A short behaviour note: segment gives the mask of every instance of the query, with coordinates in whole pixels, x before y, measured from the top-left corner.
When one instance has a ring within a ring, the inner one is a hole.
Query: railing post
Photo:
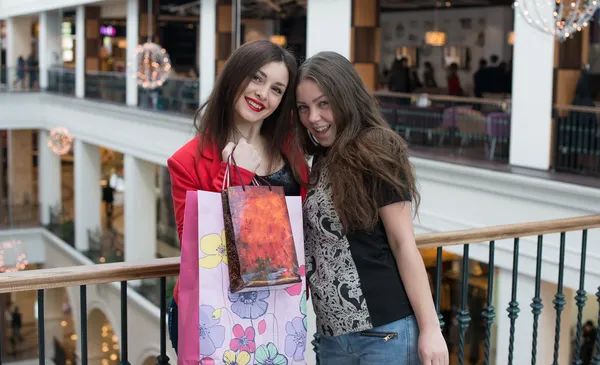
[[[587,300],[587,296],[584,287],[586,265],[587,243],[587,229],[584,229],[582,233],[581,259],[580,264],[580,280],[579,289],[575,298],[578,309],[577,322],[577,326],[575,342],[575,353],[573,361],[573,365],[582,365],[583,363],[580,357],[581,353],[581,349],[580,344],[581,344],[582,324],[583,309]]]
[[[542,300],[540,296],[541,277],[542,259],[543,235],[539,235],[537,243],[536,273],[535,284],[535,295],[530,306],[531,306],[533,315],[533,328],[532,351],[532,359],[531,364],[535,365],[537,361],[537,349],[538,329],[539,315],[541,314],[543,307]]]
[[[513,365],[515,330],[515,326],[516,320],[520,311],[519,306],[517,299],[517,291],[518,269],[519,243],[519,238],[515,238],[514,241],[513,257],[512,280],[512,285],[511,300],[507,309],[509,314],[508,316],[510,320],[509,352],[508,357],[508,365]]]
[[[600,364],[600,285],[596,294],[598,305],[599,303],[598,320],[596,335],[596,339],[595,344],[596,344],[595,355],[592,362],[595,365],[596,365]]]
[[[162,277],[159,279],[160,283],[159,288],[160,302],[160,354],[157,358],[157,365],[169,365],[169,358],[166,354],[166,318],[167,314],[166,303],[166,277]]]
[[[44,324],[44,290],[40,289],[37,293],[38,307],[38,339],[39,365],[45,365],[45,347]]]
[[[494,267],[495,241],[490,241],[489,248],[489,259],[488,263],[490,270],[488,270],[488,281],[487,304],[482,315],[485,320],[486,324],[486,333],[484,354],[485,360],[485,365],[490,365],[490,353],[491,331],[491,327],[494,321],[495,315],[495,309],[493,305],[493,291],[494,271]]]
[[[443,252],[442,247],[437,247],[436,268],[436,286],[435,303],[438,319],[440,324],[440,328],[443,330],[445,323],[442,315],[440,311],[441,292],[442,270],[442,256]]]
[[[128,333],[127,324],[128,324],[127,317],[127,281],[123,281],[120,283],[121,291],[121,360],[120,365],[130,365],[128,361],[128,342],[127,337]]]
[[[471,319],[469,315],[469,310],[467,310],[469,269],[469,244],[465,244],[463,248],[462,271],[462,279],[461,302],[461,309],[457,315],[457,319],[460,327],[458,356],[459,358],[459,364],[464,364],[465,333]]]
[[[562,312],[566,303],[564,294],[563,293],[563,280],[564,272],[565,250],[565,243],[566,233],[562,231],[560,238],[560,255],[559,259],[558,288],[557,293],[553,302],[555,306],[556,312],[555,338],[554,345],[554,352],[553,361],[552,365],[558,365],[560,335],[561,317]]]
[[[80,311],[81,333],[81,365],[88,365],[88,358],[87,335],[87,295],[86,286],[82,285],[80,288]]]

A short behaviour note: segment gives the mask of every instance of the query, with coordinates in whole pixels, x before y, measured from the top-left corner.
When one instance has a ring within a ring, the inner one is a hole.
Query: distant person
[[[462,96],[463,92],[458,75],[458,67],[457,63],[452,63],[448,69],[448,94],[454,96]]]
[[[424,73],[423,71],[424,86],[427,88],[438,88],[437,83],[435,79],[435,71],[431,63],[427,61],[427,62],[424,63]]]
[[[474,75],[474,93],[475,97],[482,97],[483,93],[487,91],[488,84],[487,79],[488,70],[487,69],[487,60],[483,57],[479,62],[479,67],[478,71]]]
[[[17,339],[22,342],[23,338],[21,334],[22,322],[22,316],[17,305],[14,310],[11,314],[12,335],[15,343]]]

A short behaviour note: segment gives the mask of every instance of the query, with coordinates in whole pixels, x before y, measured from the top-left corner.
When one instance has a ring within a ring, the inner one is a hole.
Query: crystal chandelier
[[[594,15],[600,6],[599,0],[518,0],[513,3],[513,7],[519,9],[519,13],[526,21],[545,33],[552,34],[558,41],[563,41],[569,38],[589,25],[590,20]]]

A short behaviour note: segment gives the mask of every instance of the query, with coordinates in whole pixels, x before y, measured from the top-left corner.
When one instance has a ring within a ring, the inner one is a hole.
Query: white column
[[[127,68],[126,89],[126,104],[130,106],[137,106],[138,102],[138,86],[135,76],[138,70],[136,51],[139,40],[139,11],[138,0],[127,0],[126,41]]]
[[[101,173],[100,154],[98,146],[91,145],[76,138],[74,149],[74,171],[75,201],[74,205],[75,213],[75,246],[78,250],[87,251],[89,247],[88,236],[88,230],[94,231],[101,228],[101,190],[100,185]]]
[[[155,184],[156,180],[155,165],[151,163],[126,154],[124,157],[124,178],[125,182],[124,205],[125,243],[125,260],[130,261],[152,259],[156,258],[156,204],[157,200]]]
[[[307,5],[307,31],[306,40],[307,45],[306,58],[310,57],[321,51],[334,51],[350,59],[351,39],[351,30],[352,0],[330,0],[326,1],[318,0],[308,0]]]
[[[31,17],[24,16],[20,17],[14,17],[6,19],[6,64],[8,69],[7,80],[9,88],[11,88],[16,78],[17,64],[18,57],[22,57],[26,61],[32,50],[32,37],[31,32],[32,22]],[[23,86],[27,86],[27,72],[25,79],[23,82]]]
[[[81,5],[76,8],[76,36],[75,34],[76,39],[75,46],[76,50],[75,61],[75,96],[78,98],[84,98],[85,94],[85,18],[85,6]]]
[[[48,86],[48,71],[55,61],[61,54],[61,16],[59,11],[46,11],[40,14],[39,40],[38,53],[40,76],[40,88],[45,90]]]
[[[535,169],[547,170],[550,166],[552,97],[553,83],[554,51],[554,38],[536,29],[531,25],[519,14],[519,10],[515,8],[515,37],[513,61],[511,121],[510,164]],[[547,17],[553,19],[552,8],[548,7]]]
[[[203,104],[207,99],[212,91],[214,85],[216,73],[216,40],[215,36],[216,28],[216,0],[201,0],[200,19],[200,62],[200,97],[200,104]]]
[[[61,194],[61,160],[60,156],[56,154],[46,145],[49,133],[45,130],[39,130],[38,135],[38,195],[40,210],[40,215],[41,223],[45,225],[50,222],[50,209],[58,206],[62,203]]]
[[[531,363],[533,333],[533,315],[530,305],[535,294],[535,278],[519,273],[517,287],[517,298],[520,310],[515,326],[515,335],[513,355],[514,362],[520,364],[527,364]],[[504,364],[508,362],[510,330],[510,321],[506,310],[511,299],[512,271],[504,269],[497,269],[497,288],[495,301],[496,311],[496,364]],[[537,364],[551,364],[553,359],[556,313],[552,302],[557,290],[557,285],[542,280],[540,288],[540,296],[544,307],[538,320],[537,359]],[[560,330],[559,351],[559,364],[569,364],[570,346],[571,313],[573,302],[574,292],[569,289],[564,289],[566,304],[561,317],[562,321]]]

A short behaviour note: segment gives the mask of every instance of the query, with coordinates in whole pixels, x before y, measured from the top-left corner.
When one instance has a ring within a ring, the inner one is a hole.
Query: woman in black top
[[[434,306],[424,264],[415,242],[412,220],[411,204],[416,213],[419,201],[413,168],[409,161],[407,145],[402,138],[391,130],[379,112],[376,101],[367,91],[351,63],[335,52],[322,52],[307,60],[299,70],[297,92],[297,133],[307,154],[314,157],[310,185],[304,205],[304,223],[306,264],[311,296],[317,319],[317,330],[320,335],[320,364],[325,365],[359,365],[404,364],[446,365],[450,362]]]

